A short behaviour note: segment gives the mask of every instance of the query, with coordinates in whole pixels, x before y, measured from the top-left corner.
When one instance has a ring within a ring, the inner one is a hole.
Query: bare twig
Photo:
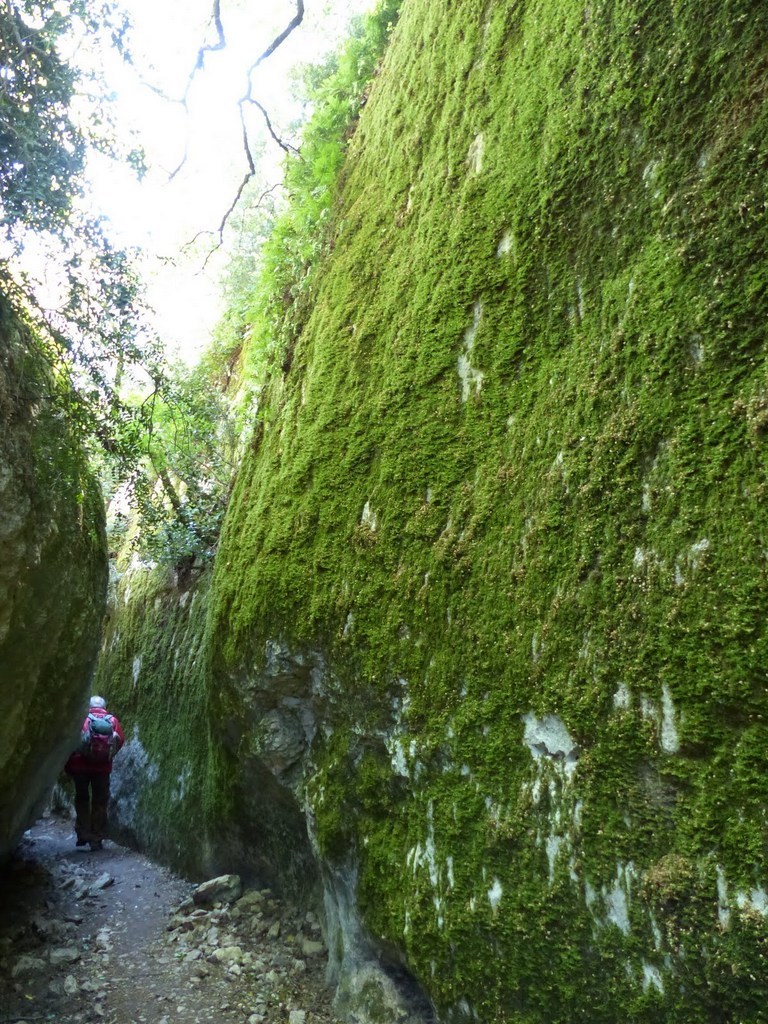
[[[239,109],[243,146],[247,161],[248,167],[248,177],[254,176],[256,170],[255,162],[251,151],[247,127],[245,120],[243,105],[240,101]]]
[[[304,16],[304,4],[303,0],[295,0],[296,4],[296,14],[286,27],[272,42],[251,66],[248,73],[249,87],[249,95],[250,93],[250,83],[251,75],[262,62],[270,56],[299,25],[302,21]]]
[[[142,79],[144,86],[164,101],[181,105],[188,117],[189,112],[188,99],[196,74],[204,69],[206,54],[226,49],[226,39],[221,14],[220,0],[214,0],[210,20],[214,24],[216,32],[216,41],[210,44],[204,43],[199,49],[191,72],[189,73],[184,91],[181,97],[170,96],[163,90],[152,83]],[[185,165],[188,157],[188,146],[185,142],[184,153],[179,163],[169,175],[167,180],[172,181]]]
[[[226,47],[226,40],[221,17],[220,0],[214,0],[211,18],[216,30],[216,42],[211,44],[203,44],[198,51],[194,66],[189,76],[182,101],[186,108],[188,95],[196,74],[204,68],[206,53],[220,51]]]
[[[218,240],[216,244],[210,251],[206,257],[201,269],[204,270],[214,253],[220,248],[223,243],[223,235],[224,229],[230,217],[234,211],[245,188],[253,176],[249,171],[244,177],[229,208],[224,215],[221,221],[217,232]],[[263,192],[252,209],[258,209],[265,198],[281,186],[282,183],[277,183],[268,188]],[[193,242],[199,237],[199,232]]]
[[[268,114],[265,108],[256,100],[249,96],[248,102],[257,107],[262,114],[269,133],[278,146],[288,153],[292,152],[298,156],[299,150],[292,145],[283,141],[275,132]],[[243,100],[241,103],[241,110],[242,106]]]
[[[272,138],[288,153],[289,147],[279,139],[272,128],[271,122],[263,106],[252,97],[252,77],[254,72],[288,37],[302,22],[304,15],[304,0],[295,0],[296,13],[285,28],[274,39],[250,67],[248,71],[246,92],[239,102],[241,123],[243,130],[243,143],[249,170],[244,177],[237,191],[234,200],[223,216],[219,229],[220,245],[226,223],[234,210],[245,188],[255,173],[255,166],[250,147],[249,139],[244,117],[244,105],[251,102],[261,110]]]
[[[185,139],[184,150],[181,160],[173,170],[169,173],[168,178],[169,183],[173,180],[182,169],[186,163],[188,156],[188,139]]]
[[[247,90],[238,102],[242,132],[242,141],[247,163],[247,170],[230,205],[225,212],[218,229],[219,242],[212,252],[221,245],[225,226],[237,205],[247,185],[257,172],[244,115],[245,104],[255,105],[261,113],[268,132],[273,140],[284,152],[298,154],[298,149],[285,141],[276,133],[266,108],[253,96],[253,84],[252,77],[257,68],[280,46],[303,21],[305,11],[304,0],[295,0],[295,13],[283,30],[276,35],[266,48],[250,66],[247,73]],[[188,99],[192,85],[197,74],[204,69],[206,54],[225,49],[227,44],[221,13],[221,0],[213,0],[210,22],[215,26],[216,40],[212,43],[204,43],[198,50],[194,65],[188,77],[184,91],[180,98],[170,97],[157,87],[145,81],[146,86],[157,95],[166,100],[181,105],[188,117],[189,112]],[[185,144],[184,153],[179,163],[169,175],[168,180],[173,180],[183,168],[188,158],[188,148]]]
[[[216,244],[206,258],[201,269],[205,269],[208,261],[221,245],[223,241],[223,232],[229,217],[235,208],[243,190],[253,175],[247,174],[237,190],[237,196],[216,230],[204,229],[197,232],[183,247],[184,252],[190,248],[204,235],[216,235],[218,239]],[[278,182],[264,190],[252,209],[259,209],[264,199],[282,186],[282,182]]]

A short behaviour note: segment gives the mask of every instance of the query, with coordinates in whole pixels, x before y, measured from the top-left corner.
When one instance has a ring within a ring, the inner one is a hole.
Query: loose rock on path
[[[233,876],[199,888],[134,852],[110,842],[97,852],[76,849],[72,823],[47,817],[27,833],[14,859],[0,871],[0,1024],[45,1021],[62,1024],[203,1024],[208,1022],[262,1024],[338,1024],[324,978],[326,955],[318,922],[311,912],[298,911],[277,900],[270,890],[242,889]]]

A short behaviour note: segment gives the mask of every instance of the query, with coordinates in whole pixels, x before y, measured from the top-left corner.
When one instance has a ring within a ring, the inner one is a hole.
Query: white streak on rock
[[[648,992],[652,986],[657,989],[659,993],[663,994],[664,990],[663,980],[660,972],[658,968],[647,963],[643,963],[643,979],[642,983],[643,991]]]
[[[724,929],[729,927],[730,923],[730,914],[727,885],[725,874],[721,865],[716,865],[718,903],[718,919],[721,925]]]
[[[372,532],[376,531],[378,526],[377,517],[371,508],[370,501],[366,501],[361,516],[361,523],[368,526]]]
[[[480,174],[482,170],[484,151],[484,137],[482,133],[479,133],[472,142],[469,148],[467,156],[467,162],[472,173],[476,174]]]
[[[662,688],[662,717],[660,739],[662,749],[667,753],[674,754],[679,750],[680,743],[675,720],[675,709],[668,686],[664,684]]]
[[[493,883],[487,894],[489,902],[494,913],[497,913],[498,909],[503,893],[503,888],[498,878],[494,878]]]
[[[621,710],[629,710],[631,703],[631,696],[630,691],[626,684],[621,682],[613,696],[613,704],[616,709]]]
[[[528,745],[534,759],[539,760],[545,757],[551,758],[562,765],[566,775],[570,778],[575,770],[578,758],[578,745],[571,736],[562,720],[557,715],[547,714],[539,719],[531,712],[522,716],[525,728],[523,741]]]
[[[462,390],[461,397],[463,402],[467,401],[473,391],[476,395],[481,390],[484,375],[471,365],[471,357],[483,310],[482,302],[476,302],[473,308],[473,321],[470,327],[464,333],[464,347],[458,358],[457,368]]]

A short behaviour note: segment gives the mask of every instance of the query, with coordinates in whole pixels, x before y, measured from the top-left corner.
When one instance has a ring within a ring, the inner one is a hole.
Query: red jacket
[[[66,763],[64,770],[69,774],[109,774],[112,770],[112,761],[96,762],[89,759],[78,749],[71,754]],[[115,753],[124,745],[124,736],[122,728],[116,716],[101,708],[95,707],[89,709],[89,713],[99,717],[109,716],[113,723],[113,728],[117,738]],[[88,721],[88,715],[83,722],[82,730],[85,731]]]

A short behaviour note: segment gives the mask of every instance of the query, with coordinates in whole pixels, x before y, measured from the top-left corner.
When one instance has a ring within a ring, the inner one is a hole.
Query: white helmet
[[[94,708],[105,709],[106,707],[106,702],[103,697],[94,695],[90,698],[90,702],[89,706]]]

